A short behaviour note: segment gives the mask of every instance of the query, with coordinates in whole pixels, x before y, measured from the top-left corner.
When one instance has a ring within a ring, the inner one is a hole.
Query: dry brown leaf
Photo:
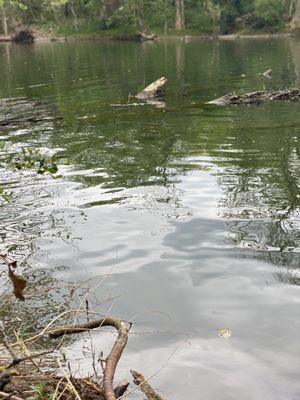
[[[13,284],[13,291],[16,297],[17,298],[22,301],[26,300],[25,299],[23,292],[27,284],[27,280],[23,275],[15,273],[12,269],[10,264],[8,267],[8,275],[11,280]]]

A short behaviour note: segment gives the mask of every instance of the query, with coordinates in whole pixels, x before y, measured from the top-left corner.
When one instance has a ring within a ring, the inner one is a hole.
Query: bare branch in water
[[[118,336],[114,344],[112,349],[107,358],[104,370],[103,383],[104,396],[106,400],[116,400],[116,395],[113,388],[113,381],[117,365],[123,352],[128,340],[128,334],[131,324],[127,328],[125,322],[111,317],[104,317],[99,319],[83,324],[69,326],[53,330],[48,333],[50,338],[58,338],[65,335],[81,333],[87,331],[98,328],[104,326],[110,326],[115,328],[118,332]]]

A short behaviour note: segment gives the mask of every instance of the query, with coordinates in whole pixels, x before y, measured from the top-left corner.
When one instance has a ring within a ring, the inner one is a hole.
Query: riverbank
[[[297,36],[295,32],[281,32],[279,33],[262,33],[244,34],[240,33],[221,35],[209,35],[199,34],[180,35],[176,34],[160,35],[155,36],[155,38],[149,41],[158,40],[182,40],[186,41],[197,40],[204,40],[227,41],[246,39],[259,39],[280,38]],[[65,35],[46,35],[38,33],[34,33],[35,41],[36,43],[55,42],[80,41],[111,41],[115,40],[122,41],[139,41],[137,34],[128,35],[110,34],[105,34],[101,33],[97,34],[87,34]],[[13,40],[12,36],[0,35],[0,43],[5,43],[12,42]]]

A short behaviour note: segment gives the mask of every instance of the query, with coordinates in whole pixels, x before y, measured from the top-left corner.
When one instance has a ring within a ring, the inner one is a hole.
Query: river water
[[[224,400],[245,399],[297,400],[300,394],[300,324],[299,317],[300,295],[300,190],[300,103],[281,102],[252,106],[216,107],[204,103],[228,92],[241,89],[247,91],[300,87],[300,42],[295,39],[256,39],[225,42],[169,41],[154,43],[51,43],[28,46],[0,44],[0,99],[24,106],[29,113],[39,109],[50,118],[0,127],[1,160],[25,147],[34,147],[60,156],[58,177],[2,168],[1,185],[13,194],[11,202],[2,204],[0,219],[1,251],[8,252],[18,259],[20,268],[30,281],[26,301],[21,303],[12,297],[4,267],[0,265],[1,292],[6,304],[0,311],[1,319],[9,324],[20,322],[23,335],[38,330],[54,316],[70,308],[70,288],[85,281],[90,291],[89,307],[102,314],[111,314],[134,322],[128,345],[120,364],[118,378],[129,378],[129,368],[141,369],[147,376],[159,372],[153,379],[153,385],[168,399],[200,398]],[[160,76],[169,78],[164,107],[137,104],[130,96]],[[73,369],[85,375],[91,371],[90,337],[84,336],[72,342],[65,350]],[[104,333],[95,333],[91,339],[96,352],[107,351],[113,337]],[[219,329],[231,329],[231,338],[219,337]],[[271,79],[258,75],[270,68],[274,71]]]

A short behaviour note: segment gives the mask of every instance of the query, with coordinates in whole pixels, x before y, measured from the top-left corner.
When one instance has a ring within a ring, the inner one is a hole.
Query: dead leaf
[[[8,275],[11,280],[13,284],[13,291],[16,297],[17,298],[22,301],[26,300],[25,299],[23,292],[27,284],[27,280],[23,275],[15,273],[12,269],[10,264],[8,267]]]

